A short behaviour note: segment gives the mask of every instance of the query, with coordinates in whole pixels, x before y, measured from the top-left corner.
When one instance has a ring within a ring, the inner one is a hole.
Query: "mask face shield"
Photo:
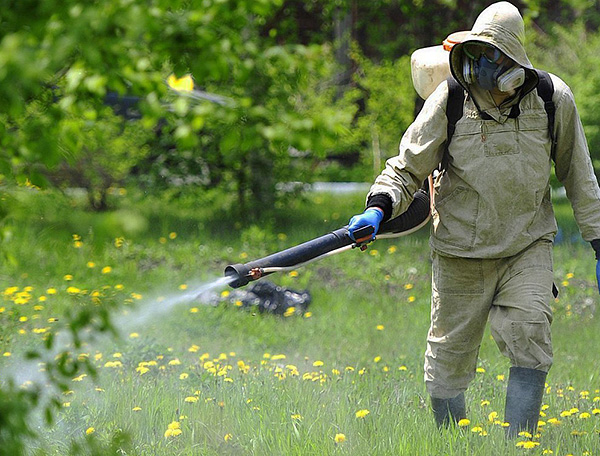
[[[482,89],[487,90],[492,90],[496,88],[502,92],[510,92],[521,86],[524,82],[525,78],[525,72],[523,68],[516,64],[495,47],[482,43],[470,42],[464,44],[463,76],[466,82],[470,84],[477,82]]]

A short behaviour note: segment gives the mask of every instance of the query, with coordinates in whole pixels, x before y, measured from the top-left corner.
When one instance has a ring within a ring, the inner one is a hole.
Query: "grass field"
[[[29,420],[40,436],[27,444],[32,454],[85,454],[85,445],[109,444],[116,436],[125,439],[117,455],[219,455],[223,454],[294,455],[364,454],[373,455],[497,455],[509,454],[600,455],[600,365],[597,361],[599,334],[593,251],[577,237],[567,204],[556,202],[562,241],[555,248],[555,279],[561,293],[554,305],[555,363],[549,375],[538,435],[505,441],[502,423],[504,392],[509,367],[486,332],[477,376],[467,394],[469,422],[457,429],[438,431],[434,426],[421,374],[429,314],[430,263],[426,228],[409,237],[377,241],[365,252],[349,251],[293,271],[264,278],[297,290],[308,290],[313,297],[308,312],[271,315],[229,304],[214,306],[181,298],[220,278],[225,265],[254,259],[312,238],[345,224],[350,215],[362,209],[363,195],[337,196],[313,195],[285,211],[289,216],[271,221],[267,226],[243,227],[233,219],[209,217],[202,200],[172,204],[122,197],[119,212],[101,216],[85,213],[59,196],[32,191],[8,195],[11,211],[4,234],[0,323],[0,379],[4,386],[12,376],[24,390],[45,382],[45,364],[24,360],[24,354],[55,335],[57,349],[68,330],[66,316],[83,309],[105,309],[120,330],[121,337],[84,335],[83,345],[67,347],[71,357],[87,361],[97,369],[97,377],[86,371],[74,372],[58,395],[60,406],[52,426],[46,427],[35,415]],[[213,291],[225,299],[229,289],[217,288]],[[84,445],[73,451],[72,442]]]

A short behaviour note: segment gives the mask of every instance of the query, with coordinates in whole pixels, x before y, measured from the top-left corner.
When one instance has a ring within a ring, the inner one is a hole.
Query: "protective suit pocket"
[[[473,247],[476,237],[476,222],[478,214],[479,200],[478,194],[472,190],[464,187],[457,187],[446,197],[436,202],[433,214],[433,236],[438,240],[442,242],[454,246],[469,249]]]
[[[479,295],[484,293],[484,278],[482,260],[477,259],[455,258],[444,257],[437,254],[433,254],[433,266],[432,270],[433,278],[433,285],[438,293],[457,295]]]

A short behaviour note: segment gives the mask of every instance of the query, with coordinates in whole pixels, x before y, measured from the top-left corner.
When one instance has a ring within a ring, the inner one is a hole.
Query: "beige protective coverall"
[[[467,91],[462,118],[458,121],[448,149],[448,165],[435,181],[430,242],[433,258],[431,323],[425,361],[425,378],[428,391],[433,397],[450,398],[465,390],[474,375],[479,347],[488,317],[495,341],[514,366],[548,371],[553,361],[550,332],[552,289],[552,244],[557,228],[550,197],[551,151],[547,112],[535,89],[538,79],[523,47],[524,25],[518,10],[506,1],[490,6],[480,15],[468,37],[451,51],[452,74]],[[389,159],[371,189],[367,198],[383,193],[393,200],[392,218],[404,212],[412,200],[412,195],[442,160],[447,143],[447,83],[443,82],[426,101],[421,112],[402,138],[398,156]],[[556,151],[555,166],[556,175],[565,188],[583,237],[587,241],[600,238],[600,191],[593,170],[586,141],[572,93],[563,81],[551,74],[554,87]],[[526,81],[514,95],[497,107],[490,93],[475,84],[469,86],[462,76],[463,46],[466,41],[480,41],[494,45],[526,70]],[[508,116],[515,103],[521,112],[515,119]]]

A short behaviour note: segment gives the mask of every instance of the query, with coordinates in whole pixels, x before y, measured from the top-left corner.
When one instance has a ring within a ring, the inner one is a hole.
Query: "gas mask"
[[[487,90],[492,90],[495,88],[502,92],[510,92],[521,86],[525,80],[525,73],[524,69],[505,56],[497,49],[493,47],[474,43],[470,45],[466,44],[464,48],[463,76],[466,82],[470,84],[477,82],[482,89]]]

